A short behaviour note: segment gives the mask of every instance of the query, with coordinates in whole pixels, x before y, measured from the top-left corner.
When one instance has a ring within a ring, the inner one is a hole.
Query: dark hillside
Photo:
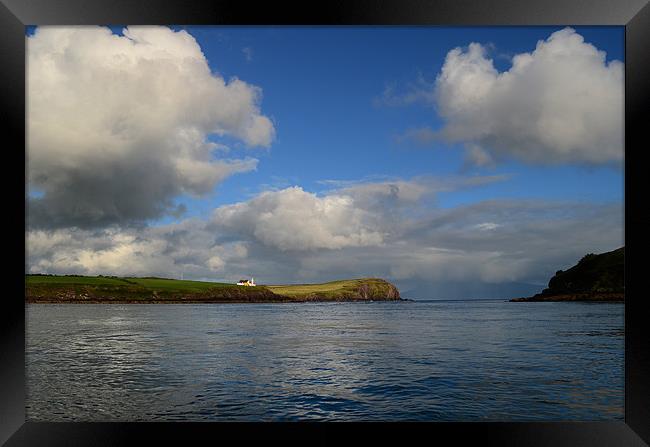
[[[616,250],[600,254],[587,254],[574,266],[565,271],[559,270],[549,281],[548,288],[544,289],[541,293],[529,298],[517,298],[510,301],[623,301],[624,297],[624,246]]]

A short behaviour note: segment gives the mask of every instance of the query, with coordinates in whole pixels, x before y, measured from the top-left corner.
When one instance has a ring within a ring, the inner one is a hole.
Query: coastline
[[[256,304],[309,303],[346,302],[365,302],[396,301],[405,302],[414,300],[401,298],[391,299],[382,298],[376,299],[350,298],[296,299],[286,298],[266,300],[256,299],[252,300],[234,299],[206,299],[202,300],[196,299],[176,299],[154,300],[130,300],[106,298],[107,299],[76,299],[62,300],[47,298],[30,298],[25,300],[25,304]]]
[[[36,279],[28,277],[25,292],[25,302],[29,304],[186,304],[249,303],[278,303],[407,301],[400,297],[398,289],[392,284],[382,279],[370,278],[336,281],[329,283],[246,287],[229,284],[215,284],[157,278],[153,278],[41,277]]]
[[[509,300],[509,302],[605,302],[624,303],[624,293],[576,293],[574,294],[564,294],[550,295],[538,294],[531,297],[514,298]]]

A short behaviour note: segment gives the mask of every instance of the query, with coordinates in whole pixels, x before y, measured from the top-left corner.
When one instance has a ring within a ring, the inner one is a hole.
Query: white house
[[[242,286],[256,286],[255,281],[254,283],[254,278],[249,279],[251,280],[243,279],[237,282],[237,285]]]

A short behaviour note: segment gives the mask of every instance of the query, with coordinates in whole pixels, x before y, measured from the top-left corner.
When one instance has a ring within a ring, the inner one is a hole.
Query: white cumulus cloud
[[[212,191],[215,185],[231,174],[255,170],[257,159],[226,160],[214,157],[222,146],[209,140],[210,135],[232,137],[249,147],[270,145],[275,135],[272,121],[260,112],[261,89],[236,78],[227,80],[212,71],[196,40],[184,30],[176,32],[166,27],[149,26],[124,28],[123,35],[114,35],[108,27],[38,27],[34,35],[27,38],[27,131],[28,177],[30,187],[43,193],[30,201],[30,225],[45,227],[79,226],[88,227],[145,220],[174,211],[173,198],[181,194],[199,195]]]
[[[234,231],[244,236],[251,237],[267,245],[284,250],[337,249],[345,247],[379,245],[383,242],[383,233],[377,228],[374,215],[357,207],[352,196],[341,194],[332,194],[321,197],[297,187],[291,187],[277,191],[267,191],[248,201],[218,208],[213,214],[213,223],[223,230]]]
[[[552,34],[548,39],[538,42],[534,51],[515,55],[508,70],[499,72],[487,54],[486,46],[472,42],[467,49],[455,48],[448,53],[435,83],[432,101],[445,124],[438,132],[425,127],[408,131],[405,136],[423,143],[442,138],[449,141],[465,143],[468,161],[481,165],[488,165],[507,158],[513,158],[527,162],[548,164],[565,163],[604,164],[619,163],[624,159],[623,138],[624,108],[624,65],[618,60],[606,61],[606,54],[588,42],[572,28],[566,28]]]

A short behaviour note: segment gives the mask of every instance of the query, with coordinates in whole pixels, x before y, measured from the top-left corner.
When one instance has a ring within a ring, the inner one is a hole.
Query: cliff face
[[[581,259],[578,264],[565,271],[559,270],[549,281],[548,288],[544,289],[541,293],[529,298],[517,298],[510,301],[623,301],[624,297],[624,246],[616,250],[600,254],[588,254]]]

